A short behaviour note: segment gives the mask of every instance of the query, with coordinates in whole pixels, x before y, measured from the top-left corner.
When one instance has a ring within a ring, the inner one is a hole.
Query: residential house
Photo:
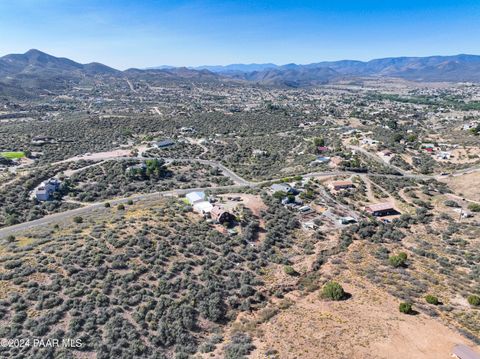
[[[313,230],[317,229],[319,227],[312,221],[308,221],[303,223],[302,222],[302,227],[306,230],[310,229]]]
[[[61,183],[60,181],[54,178],[49,179],[49,180],[42,182],[40,186],[36,189],[35,194],[35,198],[39,201],[48,201],[53,199],[53,196],[54,192],[58,191],[60,187]]]
[[[213,206],[210,202],[203,200],[199,201],[198,201],[193,204],[193,210],[196,212],[205,216],[209,216],[210,215],[213,208]]]
[[[437,154],[437,158],[441,159],[446,160],[450,159],[451,153],[452,152],[446,151],[442,151]]]
[[[314,166],[318,164],[326,164],[330,162],[331,158],[329,157],[322,156],[318,156],[315,160],[310,163],[311,166]]]
[[[176,144],[175,143],[173,140],[169,139],[164,139],[166,140],[158,141],[153,143],[153,146],[157,148],[167,148],[172,146]]]
[[[480,359],[480,355],[467,346],[463,344],[459,344],[454,347],[452,351],[452,355],[454,358],[461,359]]]
[[[263,150],[258,149],[254,149],[252,152],[252,155],[255,157],[259,157],[267,155],[267,152]]]
[[[353,182],[351,181],[345,180],[347,181],[334,181],[329,184],[329,188],[335,191],[337,191],[345,189],[353,188],[354,186]]]
[[[378,217],[398,214],[392,203],[378,203],[380,204],[376,204],[370,205],[365,207],[365,211],[374,216],[378,216]]]
[[[280,183],[278,184],[272,184],[270,188],[273,193],[278,192],[284,192],[288,194],[292,194],[296,192],[291,186],[285,183]]]
[[[48,143],[54,143],[54,139],[52,137],[46,136],[37,136],[33,138],[32,137],[31,144],[34,145],[41,146]]]
[[[142,171],[146,170],[147,167],[145,163],[140,163],[142,164],[139,164],[127,167],[126,169],[126,173],[129,174],[135,174]]]
[[[230,213],[223,208],[219,206],[214,206],[210,212],[211,218],[215,221],[219,223],[223,223],[233,221],[235,217],[234,216],[234,215]]]
[[[198,202],[205,201],[206,196],[204,192],[199,191],[196,191],[188,193],[185,196],[189,204],[193,205],[194,204]]]
[[[302,213],[306,213],[312,211],[311,207],[310,207],[307,205],[303,206],[302,206],[298,208],[298,211]]]
[[[351,136],[359,132],[358,130],[347,126],[340,129],[338,130],[341,132],[341,136],[342,138],[346,138]]]
[[[192,127],[181,127],[180,130],[180,132],[185,133],[194,133],[195,131],[196,130]]]
[[[342,217],[339,219],[339,223],[343,225],[354,224],[352,223],[357,223],[357,220],[355,218],[351,217]]]

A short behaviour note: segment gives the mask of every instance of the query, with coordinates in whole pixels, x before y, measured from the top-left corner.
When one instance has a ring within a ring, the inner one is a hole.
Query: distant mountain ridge
[[[124,72],[96,62],[81,64],[66,58],[52,56],[36,49],[32,49],[23,54],[12,54],[0,57],[0,95],[25,96],[36,94],[40,91],[48,91],[65,89],[78,84],[98,79],[105,80],[118,78],[131,77],[136,79],[153,78],[161,81],[200,80],[217,80],[219,76],[206,70],[195,70],[173,67],[162,70],[151,70],[129,69]]]
[[[329,61],[300,65],[294,63],[285,65],[265,64],[239,65],[215,66],[207,66],[197,67],[192,69],[206,68],[213,72],[226,75],[234,75],[238,78],[243,78],[248,80],[259,81],[264,84],[279,85],[283,84],[287,86],[292,85],[305,86],[318,84],[345,77],[363,77],[367,76],[384,77],[395,77],[415,81],[480,82],[480,56],[474,55],[461,54],[450,56],[408,57],[396,57],[376,59],[368,61],[349,60]],[[323,71],[319,69],[329,69]]]
[[[86,78],[93,78],[97,76],[115,76],[121,73],[120,71],[99,63],[81,64],[66,58],[55,57],[38,50],[32,49],[23,54],[13,54],[0,57],[0,94],[9,94],[19,96],[40,90],[48,91],[66,88],[80,82]]]
[[[370,73],[378,71],[379,69],[391,66],[406,66],[415,64],[424,66],[431,65],[436,65],[443,62],[449,62],[454,61],[462,63],[480,63],[480,55],[458,54],[460,55],[442,56],[416,57],[394,57],[374,59],[369,61],[351,60],[325,61],[307,64],[298,64],[292,63],[283,65],[279,65],[271,63],[261,64],[238,64],[224,65],[208,66],[188,67],[192,69],[206,69],[213,72],[218,72],[241,71],[246,72],[261,71],[271,69],[282,69],[286,70],[300,68],[308,68],[329,67],[336,70],[339,69],[343,72],[356,72],[360,71]],[[173,68],[176,66],[165,66],[160,68]]]
[[[97,79],[105,80],[128,77],[134,79],[158,82],[225,81],[240,81],[267,86],[292,87],[303,87],[316,86],[343,79],[363,77],[387,77],[400,78],[413,81],[436,82],[480,82],[480,56],[464,54],[449,56],[409,57],[395,57],[361,61],[353,60],[327,61],[302,65],[294,64],[276,65],[272,63],[256,64],[234,64],[223,66],[212,66],[186,67],[162,66],[157,68],[118,70],[100,63],[81,64],[66,58],[56,57],[37,50],[30,50],[23,54],[12,54],[0,57],[0,94],[20,94],[41,90],[45,91],[63,89],[76,84]]]
[[[40,70],[57,74],[62,73],[75,73],[96,74],[114,74],[120,71],[96,62],[83,65],[69,59],[57,57],[47,54],[38,50],[32,49],[23,54],[12,54],[0,57],[0,76],[16,75],[23,74],[27,75],[38,72]]]

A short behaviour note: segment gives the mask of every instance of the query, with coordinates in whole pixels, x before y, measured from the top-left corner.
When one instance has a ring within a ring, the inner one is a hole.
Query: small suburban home
[[[48,180],[43,182],[42,183],[36,190],[35,193],[35,198],[39,201],[48,201],[53,199],[53,196],[54,192],[58,191],[60,187],[61,183],[58,179],[52,178]]]
[[[295,191],[291,186],[285,183],[281,183],[277,184],[272,184],[270,188],[273,193],[278,192],[284,192],[288,194],[290,193],[294,193]]]
[[[347,181],[334,181],[329,184],[329,188],[332,190],[337,191],[344,189],[347,189],[355,187],[352,181],[345,180]]]
[[[456,358],[457,359],[480,359],[480,355],[467,346],[462,344],[459,344],[454,347],[452,351],[452,357]]]
[[[157,148],[165,148],[170,147],[176,144],[175,143],[173,140],[169,139],[164,139],[166,140],[158,141],[153,143],[153,146]]]
[[[207,217],[209,216],[213,208],[213,206],[210,202],[206,201],[197,201],[197,202],[193,204],[193,209],[194,211]]]
[[[191,192],[186,194],[186,196],[185,196],[189,204],[193,205],[198,202],[205,201],[206,197],[205,193],[200,191],[194,191],[196,192]]]
[[[365,207],[365,211],[374,216],[378,217],[391,215],[398,214],[392,203],[380,203],[371,205]]]

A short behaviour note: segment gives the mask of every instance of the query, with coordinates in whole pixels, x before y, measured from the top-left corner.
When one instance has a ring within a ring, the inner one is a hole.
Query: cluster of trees
[[[200,146],[183,142],[176,140],[175,145],[165,148],[152,148],[147,151],[143,152],[143,157],[155,157],[178,158],[200,158],[204,150]]]
[[[438,166],[438,163],[429,155],[422,153],[418,156],[416,156],[412,157],[412,162],[413,164],[420,173],[424,174],[428,174],[433,173]]]
[[[164,177],[169,173],[165,165],[165,161],[159,157],[154,159],[150,159],[145,161],[144,165],[137,166],[133,166],[127,169],[127,174],[135,179],[139,179],[143,180],[152,178],[156,179],[160,179]]]
[[[137,193],[146,193],[169,190],[174,188],[203,187],[232,184],[231,180],[220,172],[214,172],[210,166],[197,163],[191,165],[179,162],[170,164],[167,169],[163,159],[149,159],[145,161],[143,167],[140,161],[132,159],[120,161],[110,161],[79,171],[71,176],[72,189],[70,194],[78,200],[88,202],[110,199],[117,196],[127,196]]]
[[[302,166],[306,167],[316,157],[312,155],[300,155],[297,153],[307,149],[307,144],[302,142],[302,136],[295,134],[285,136],[275,133],[261,133],[256,134],[250,133],[249,136],[238,138],[227,138],[223,143],[216,142],[208,145],[209,149],[208,156],[212,159],[219,161],[240,175],[245,178],[260,179],[270,179],[276,177],[284,168],[287,161],[294,163],[295,166]]]

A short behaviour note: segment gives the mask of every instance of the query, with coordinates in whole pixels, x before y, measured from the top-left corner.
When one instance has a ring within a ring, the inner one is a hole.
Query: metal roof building
[[[381,216],[393,214],[397,214],[398,213],[395,209],[393,204],[391,203],[378,203],[380,204],[376,204],[370,205],[365,207],[365,211],[373,215],[374,216]]]
[[[191,192],[187,194],[186,193],[186,198],[191,205],[192,203],[192,205],[198,202],[203,201],[205,200],[206,196],[204,192],[199,191],[197,192]]]
[[[452,353],[453,357],[457,358],[458,359],[480,359],[480,355],[479,354],[475,352],[467,346],[462,344],[458,344],[460,345],[457,345],[453,348]]]

